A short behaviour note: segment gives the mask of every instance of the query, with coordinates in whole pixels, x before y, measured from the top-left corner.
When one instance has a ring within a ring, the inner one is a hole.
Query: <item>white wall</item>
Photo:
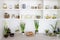
[[[53,29],[52,29],[51,25],[53,25],[54,27],[56,20],[40,20],[39,23],[40,21],[39,26],[40,24],[39,29],[39,33],[45,33],[46,28],[47,29],[50,30],[51,33]]]
[[[45,7],[47,4],[49,8],[53,8],[56,4],[58,7],[58,3],[57,0],[52,0],[54,1],[50,0],[45,0],[44,3]]]
[[[3,13],[2,15],[3,11],[0,11],[0,40],[1,40],[1,39],[3,36],[3,15],[2,17]]]

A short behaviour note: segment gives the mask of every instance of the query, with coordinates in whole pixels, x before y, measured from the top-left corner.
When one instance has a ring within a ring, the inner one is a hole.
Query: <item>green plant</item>
[[[11,32],[9,28],[5,26],[4,25],[4,29],[3,34],[6,39],[10,34]]]
[[[19,32],[19,29],[16,29],[15,32]]]
[[[51,26],[53,29],[53,33],[56,33],[57,25],[57,21],[54,27],[52,24]]]
[[[34,20],[35,30],[35,32],[38,32],[39,24],[40,23],[36,20]]]
[[[52,33],[49,33],[48,36],[53,36]]]
[[[56,30],[57,34],[60,34],[60,28],[57,28],[57,32]]]
[[[53,14],[52,19],[56,19],[56,14]]]
[[[7,34],[7,29],[8,28],[4,27],[4,34]]]
[[[21,28],[22,33],[24,33],[25,27],[25,23],[21,22],[20,26]]]
[[[50,33],[49,32],[48,28],[46,31],[45,29],[46,34]]]
[[[8,28],[6,27],[4,27],[4,34],[3,34],[6,39],[8,36],[8,32],[7,34],[8,30],[7,32]]]

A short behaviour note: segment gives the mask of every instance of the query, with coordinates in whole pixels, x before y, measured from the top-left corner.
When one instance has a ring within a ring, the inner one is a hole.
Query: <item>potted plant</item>
[[[34,20],[35,29],[35,33],[37,33],[38,32],[39,24],[37,20]]]
[[[58,33],[56,33],[58,38],[59,36],[60,38],[60,27],[59,29],[58,27],[56,32]]]
[[[8,36],[13,37],[14,35],[15,34],[10,32],[12,31],[8,28],[6,27],[4,27],[4,37],[7,38]]]
[[[52,18],[51,17],[51,16],[47,14],[45,18],[48,19]]]
[[[57,34],[60,34],[60,28],[57,28]]]
[[[45,31],[46,35],[48,35],[49,31],[48,29],[46,30]]]
[[[4,34],[3,34],[6,39],[8,37],[8,33],[6,32],[8,32],[8,28],[6,27],[4,27]]]
[[[56,19],[56,14],[53,14],[52,19]]]
[[[14,33],[11,33],[11,31],[8,27],[7,32],[7,34],[11,36],[9,37],[14,37]]]
[[[7,30],[8,36],[11,32],[11,31],[8,27]]]
[[[11,30],[9,36],[12,37],[14,37],[14,33],[12,33]]]
[[[25,27],[25,23],[23,22],[21,22],[20,25],[22,33],[24,33]]]
[[[53,28],[53,32],[56,36],[57,30],[56,32],[57,26],[57,21],[54,27],[52,24],[51,27]]]

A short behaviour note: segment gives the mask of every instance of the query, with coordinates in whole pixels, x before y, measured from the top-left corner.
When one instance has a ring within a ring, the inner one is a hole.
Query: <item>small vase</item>
[[[21,33],[24,35],[24,32]]]
[[[53,32],[54,33],[56,33],[55,29]]]
[[[38,34],[38,30],[35,30],[35,34]]]
[[[3,5],[3,9],[7,9],[7,4],[5,2]]]
[[[25,9],[26,9],[26,4],[22,4],[22,8]]]
[[[21,34],[24,35],[24,33]]]

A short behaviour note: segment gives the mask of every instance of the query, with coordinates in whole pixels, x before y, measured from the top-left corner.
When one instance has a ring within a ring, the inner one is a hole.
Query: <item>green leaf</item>
[[[52,25],[50,26],[54,29],[56,28]]]
[[[54,27],[52,24],[51,26],[55,32],[57,27],[57,21]]]
[[[37,20],[35,20],[34,19],[35,29],[38,30],[39,24]]]
[[[25,28],[25,23],[22,23],[20,24],[21,30],[23,33]]]

